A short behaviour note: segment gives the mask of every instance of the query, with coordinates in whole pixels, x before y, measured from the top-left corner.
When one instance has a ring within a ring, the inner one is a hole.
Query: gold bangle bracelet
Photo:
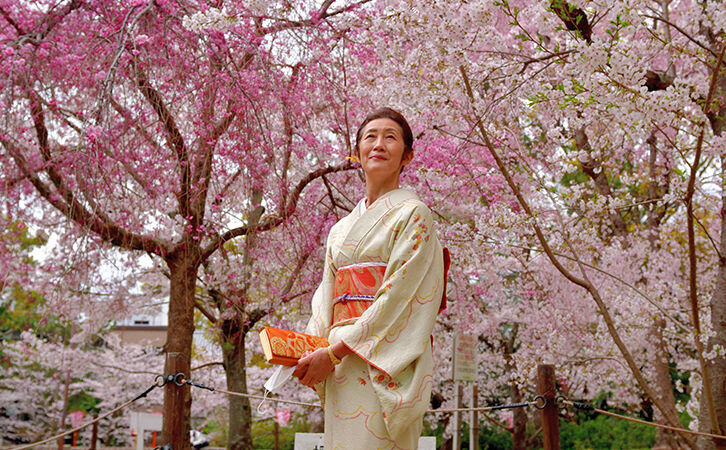
[[[331,346],[328,346],[327,349],[328,354],[332,363],[334,366],[340,364],[341,362],[341,360],[335,356],[333,352],[332,351]]]

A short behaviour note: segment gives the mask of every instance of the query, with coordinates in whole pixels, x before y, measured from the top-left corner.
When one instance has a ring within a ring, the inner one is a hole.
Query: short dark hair
[[[401,126],[404,143],[404,156],[413,151],[413,136],[412,131],[407,121],[401,113],[389,107],[384,107],[378,109],[367,115],[359,127],[356,134],[355,149],[357,153],[359,150],[359,144],[362,137],[362,132],[367,124],[374,120],[384,118],[392,120]]]

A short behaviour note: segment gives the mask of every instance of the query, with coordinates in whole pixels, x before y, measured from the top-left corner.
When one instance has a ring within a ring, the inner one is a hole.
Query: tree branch
[[[287,204],[282,211],[277,214],[268,216],[265,219],[261,220],[259,225],[255,227],[257,231],[266,231],[279,225],[289,218],[296,210],[298,200],[302,192],[308,184],[326,174],[349,170],[354,167],[349,160],[338,166],[330,166],[315,170],[299,181],[295,188],[292,192]],[[249,232],[250,228],[246,225],[229,230],[223,234],[218,236],[201,251],[201,259],[204,260],[210,256],[226,242],[234,238],[245,235]]]
[[[230,126],[234,120],[235,114],[231,112],[231,103],[229,101],[227,115],[216,124],[209,134],[202,137],[200,144],[203,150],[202,155],[195,166],[192,176],[192,185],[197,186],[198,190],[191,204],[191,208],[199,218],[203,215],[209,190],[209,185],[211,181],[211,175],[214,152],[217,142]]]
[[[111,86],[117,70],[120,59],[124,51],[127,47],[127,39],[129,35],[129,31],[134,28],[135,25],[140,18],[142,16],[151,9],[155,2],[148,2],[145,8],[132,20],[130,25],[127,27],[131,14],[140,6],[132,6],[127,13],[121,26],[120,37],[114,57],[99,90],[96,98],[94,110],[90,112],[97,122],[100,120],[106,107],[105,100],[110,97]]]
[[[253,188],[249,204],[253,205],[253,209],[248,216],[247,222],[248,232],[245,239],[242,257],[242,266],[243,270],[240,296],[243,298],[248,298],[248,293],[251,282],[252,266],[253,268],[252,249],[256,246],[257,238],[257,229],[260,220],[264,212],[264,207],[261,205],[263,196],[263,191],[259,188]]]
[[[694,159],[689,178],[684,202],[687,208],[687,223],[689,266],[689,295],[692,318],[694,325],[694,338],[703,379],[703,391],[709,410],[709,416],[711,423],[711,430],[716,434],[721,434],[721,430],[713,396],[710,373],[708,365],[703,354],[704,350],[701,340],[701,331],[699,315],[697,280],[697,260],[695,244],[693,197],[695,190],[695,181],[699,167],[705,131],[705,122],[698,136]],[[708,116],[724,56],[726,49],[725,43],[718,58],[709,88],[704,108],[704,114]]]
[[[136,130],[152,148],[157,147],[157,143],[151,138],[144,128],[140,127],[137,120],[134,119],[130,111],[118,103],[113,97],[109,96],[109,102],[113,108],[125,121],[125,126],[122,133],[125,133],[132,125]],[[125,158],[118,158],[116,157],[104,147],[104,153],[109,157],[119,162],[144,192],[148,195],[155,195],[148,187],[146,182],[141,176],[128,162]]]
[[[82,227],[86,227],[97,234],[103,239],[111,244],[130,250],[140,250],[156,254],[163,257],[169,251],[167,246],[160,240],[135,234],[121,228],[111,222],[102,220],[101,218],[85,209],[75,198],[72,193],[66,191],[59,196],[45,183],[39,177],[29,166],[21,151],[4,136],[0,135],[0,141],[13,159],[20,170],[31,183],[39,194],[54,207],[69,219]]]
[[[176,154],[178,163],[180,167],[180,181],[179,192],[177,196],[180,214],[185,218],[191,216],[190,199],[190,177],[189,154],[182,136],[172,114],[167,108],[159,92],[152,87],[146,75],[141,69],[137,63],[135,69],[137,80],[137,86],[152,108],[156,113],[159,119],[163,125],[167,135],[167,142],[171,150]]]
[[[82,1],[73,0],[68,3],[64,9],[58,12],[51,11],[47,13],[44,19],[41,23],[45,28],[35,33],[28,31],[23,32],[19,37],[18,41],[22,42],[28,40],[34,45],[36,45],[46,37],[55,26],[59,23],[69,14],[82,6]],[[13,25],[13,22],[9,15],[2,9],[0,9],[5,19],[15,27],[20,34],[22,30],[16,25],[18,24]]]
[[[589,176],[595,184],[596,188],[599,193],[607,198],[609,203],[613,196],[607,177],[603,168],[596,172],[597,164],[592,160],[581,161],[581,165],[583,172]],[[585,129],[582,127],[575,132],[575,141],[577,149],[590,155],[592,151]],[[615,233],[621,237],[627,235],[627,226],[622,216],[616,210],[608,214],[612,222]]]
[[[529,58],[523,62],[522,69],[517,73],[523,74],[529,65],[534,63],[546,61],[552,58],[557,58],[561,57],[566,56],[572,53],[576,53],[576,50],[566,50],[568,51],[563,51],[549,54],[541,57],[535,58]]]
[[[214,315],[213,313],[209,311],[206,307],[199,299],[195,299],[194,307],[198,309],[212,324],[216,324],[218,320]]]
[[[283,161],[281,171],[281,204],[286,204],[287,200],[288,190],[287,192],[288,171],[291,159],[293,148],[292,149],[294,131],[288,111],[292,111],[292,108],[285,108],[283,115],[283,122],[285,133],[287,140],[283,157]],[[292,70],[291,81],[296,79],[300,67],[296,65]]]
[[[57,170],[52,158],[48,131],[45,122],[45,116],[40,95],[28,88],[27,92],[30,106],[30,111],[37,137],[39,149],[45,163],[45,170],[56,189],[67,203],[83,214],[84,217],[97,217],[102,223],[109,224],[113,224],[113,220],[105,213],[85,191],[82,186],[84,180],[77,180],[79,185],[78,189],[84,194],[83,199],[90,207],[90,211],[80,203],[77,195],[67,188],[62,176]]]
[[[0,14],[16,31],[18,35],[20,35],[24,34],[23,30],[21,29],[17,23],[4,8],[0,7]]]
[[[259,308],[254,310],[246,316],[246,320],[242,327],[242,333],[245,334],[251,329],[253,328],[256,323],[270,313],[270,308]]]
[[[602,274],[618,282],[631,289],[659,311],[664,317],[668,319],[683,332],[687,334],[693,331],[684,324],[664,310],[656,301],[652,299],[644,292],[632,284],[621,278],[595,265],[580,260],[581,264]],[[502,242],[493,241],[492,244],[500,246],[503,246],[541,253],[545,253],[541,248],[521,246]],[[553,251],[553,254],[577,263],[577,259],[561,253]]]
[[[550,7],[555,14],[562,20],[568,30],[575,31],[590,45],[592,42],[591,36],[592,34],[592,28],[584,11],[580,8],[575,7],[562,0],[552,0],[550,3]]]
[[[325,0],[317,12],[318,16],[316,20],[311,19],[307,19],[299,21],[286,21],[282,23],[279,23],[261,30],[262,34],[268,34],[286,30],[300,28],[306,26],[313,25],[318,21],[343,13],[370,2],[371,0],[364,0],[341,8],[331,12],[328,12],[328,8],[332,5],[333,0]]]
[[[341,209],[346,210],[350,213],[350,209],[347,208],[336,199],[333,194],[330,182],[329,182],[325,176],[323,176],[322,179],[328,193],[328,196],[330,200],[333,207],[333,208],[337,207]]]
[[[222,366],[225,364],[222,362],[209,362],[190,369],[192,372],[194,371],[208,367],[215,366]]]
[[[80,1],[76,0],[71,0],[64,9],[55,14],[51,12],[46,16],[45,25],[45,29],[39,35],[39,41],[44,39],[50,31],[68,15],[75,10],[81,7],[84,4]]]
[[[135,371],[126,369],[121,367],[99,363],[92,361],[90,361],[90,363],[96,366],[100,367],[113,369],[118,370],[125,373],[134,374],[140,374],[159,375],[158,373],[147,371]]]
[[[678,31],[689,40],[696,44],[698,46],[705,50],[713,56],[718,58],[718,55],[711,49],[691,36],[684,30],[674,23],[661,17],[652,15],[645,14],[642,16],[657,20],[662,22],[674,28]]]

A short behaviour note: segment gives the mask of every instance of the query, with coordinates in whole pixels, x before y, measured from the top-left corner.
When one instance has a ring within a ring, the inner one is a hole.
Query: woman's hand
[[[298,378],[301,384],[312,388],[317,384],[323,381],[333,372],[335,367],[332,362],[328,353],[327,348],[321,348],[311,353],[303,354],[297,364],[297,366],[292,375]]]

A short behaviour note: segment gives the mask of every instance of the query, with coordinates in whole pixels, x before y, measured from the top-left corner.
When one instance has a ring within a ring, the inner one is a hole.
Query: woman
[[[401,114],[389,108],[382,108],[367,116],[357,131],[355,151],[365,175],[366,195],[349,215],[334,225],[328,236],[323,280],[312,299],[312,314],[306,333],[327,337],[331,345],[302,357],[293,373],[302,384],[316,389],[324,405],[325,417],[325,449],[416,448],[423,424],[423,415],[429,406],[433,366],[430,336],[444,291],[444,267],[441,247],[433,229],[432,213],[413,192],[399,188],[399,178],[402,168],[413,160],[413,136],[409,125]]]

